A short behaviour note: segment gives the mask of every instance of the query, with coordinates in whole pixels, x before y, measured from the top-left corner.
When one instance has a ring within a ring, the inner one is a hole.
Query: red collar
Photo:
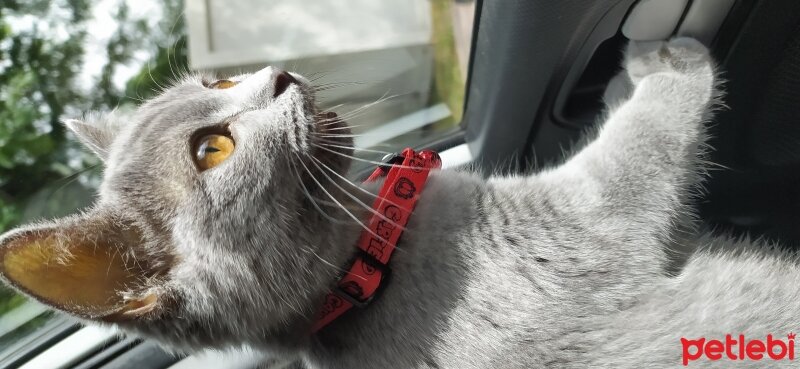
[[[391,158],[386,165],[379,166],[364,182],[371,182],[385,176],[385,180],[372,207],[379,215],[373,213],[368,224],[369,231],[363,230],[358,242],[358,253],[348,271],[339,282],[334,290],[326,295],[323,306],[312,328],[313,332],[318,331],[355,306],[361,308],[370,303],[382,286],[389,271],[388,264],[392,254],[425,185],[430,171],[441,167],[441,160],[436,152],[425,150],[417,153],[407,147],[402,153]]]

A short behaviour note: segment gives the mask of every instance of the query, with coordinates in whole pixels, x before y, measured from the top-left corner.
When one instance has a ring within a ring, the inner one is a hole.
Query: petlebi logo
[[[795,333],[789,333],[785,339],[768,334],[764,339],[750,339],[741,334],[737,338],[728,333],[724,339],[707,339],[703,337],[695,339],[688,339],[681,336],[682,354],[682,366],[688,366],[691,361],[700,360],[716,361],[721,360],[739,361],[750,360],[754,361],[767,360],[771,361],[788,360],[795,360]]]

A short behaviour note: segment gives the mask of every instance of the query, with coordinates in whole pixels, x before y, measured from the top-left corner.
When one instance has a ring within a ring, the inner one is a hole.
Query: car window
[[[254,71],[270,64],[306,75],[319,90],[319,104],[344,116],[353,128],[357,156],[364,167],[405,146],[419,146],[458,131],[463,109],[475,5],[471,0],[363,0],[343,1],[167,0],[109,0],[81,1],[9,0],[0,4],[0,233],[27,222],[74,213],[90,204],[101,178],[101,162],[75,142],[60,123],[61,119],[80,117],[91,111],[128,111],[158,92],[179,74],[188,71],[212,71],[225,75]],[[50,331],[56,314],[0,285],[0,359]]]
[[[412,145],[454,129],[460,121],[463,109],[464,91],[475,2],[444,0],[387,0],[383,1],[359,0],[345,2],[276,0],[260,1],[188,1],[186,8],[189,43],[189,62],[192,69],[205,69],[228,73],[257,70],[266,65],[273,65],[305,74],[322,90],[319,95],[322,107],[340,112],[354,128],[355,145],[363,151],[357,153],[368,158],[390,148]]]

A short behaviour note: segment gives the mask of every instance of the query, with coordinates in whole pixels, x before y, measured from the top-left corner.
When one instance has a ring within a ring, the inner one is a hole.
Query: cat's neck
[[[436,171],[432,173],[389,264],[391,274],[381,292],[373,302],[363,309],[355,308],[338,318],[313,337],[309,356],[312,361],[339,362],[345,367],[351,367],[370,351],[381,351],[384,345],[391,346],[394,353],[415,351],[415,345],[430,340],[451,312],[466,281],[471,250],[464,237],[475,224],[477,194],[483,191],[481,179],[460,173]],[[341,235],[341,240],[353,240],[347,246],[355,256],[355,242],[363,227],[350,225],[347,232],[355,232],[352,236]],[[362,193],[358,200],[370,206],[375,197]],[[364,188],[374,195],[379,189],[379,185],[368,185]],[[367,219],[371,211],[364,209],[358,212],[362,219]],[[408,344],[397,344],[401,337]],[[344,270],[350,265],[342,265]]]

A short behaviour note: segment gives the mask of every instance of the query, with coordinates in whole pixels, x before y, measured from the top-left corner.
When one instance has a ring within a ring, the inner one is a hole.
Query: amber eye
[[[201,171],[210,169],[220,164],[232,154],[235,146],[233,139],[227,136],[218,134],[209,134],[200,137],[194,145],[195,161]]]
[[[211,89],[227,89],[232,87],[238,84],[239,83],[235,81],[225,80],[218,80],[208,85],[207,87]]]

